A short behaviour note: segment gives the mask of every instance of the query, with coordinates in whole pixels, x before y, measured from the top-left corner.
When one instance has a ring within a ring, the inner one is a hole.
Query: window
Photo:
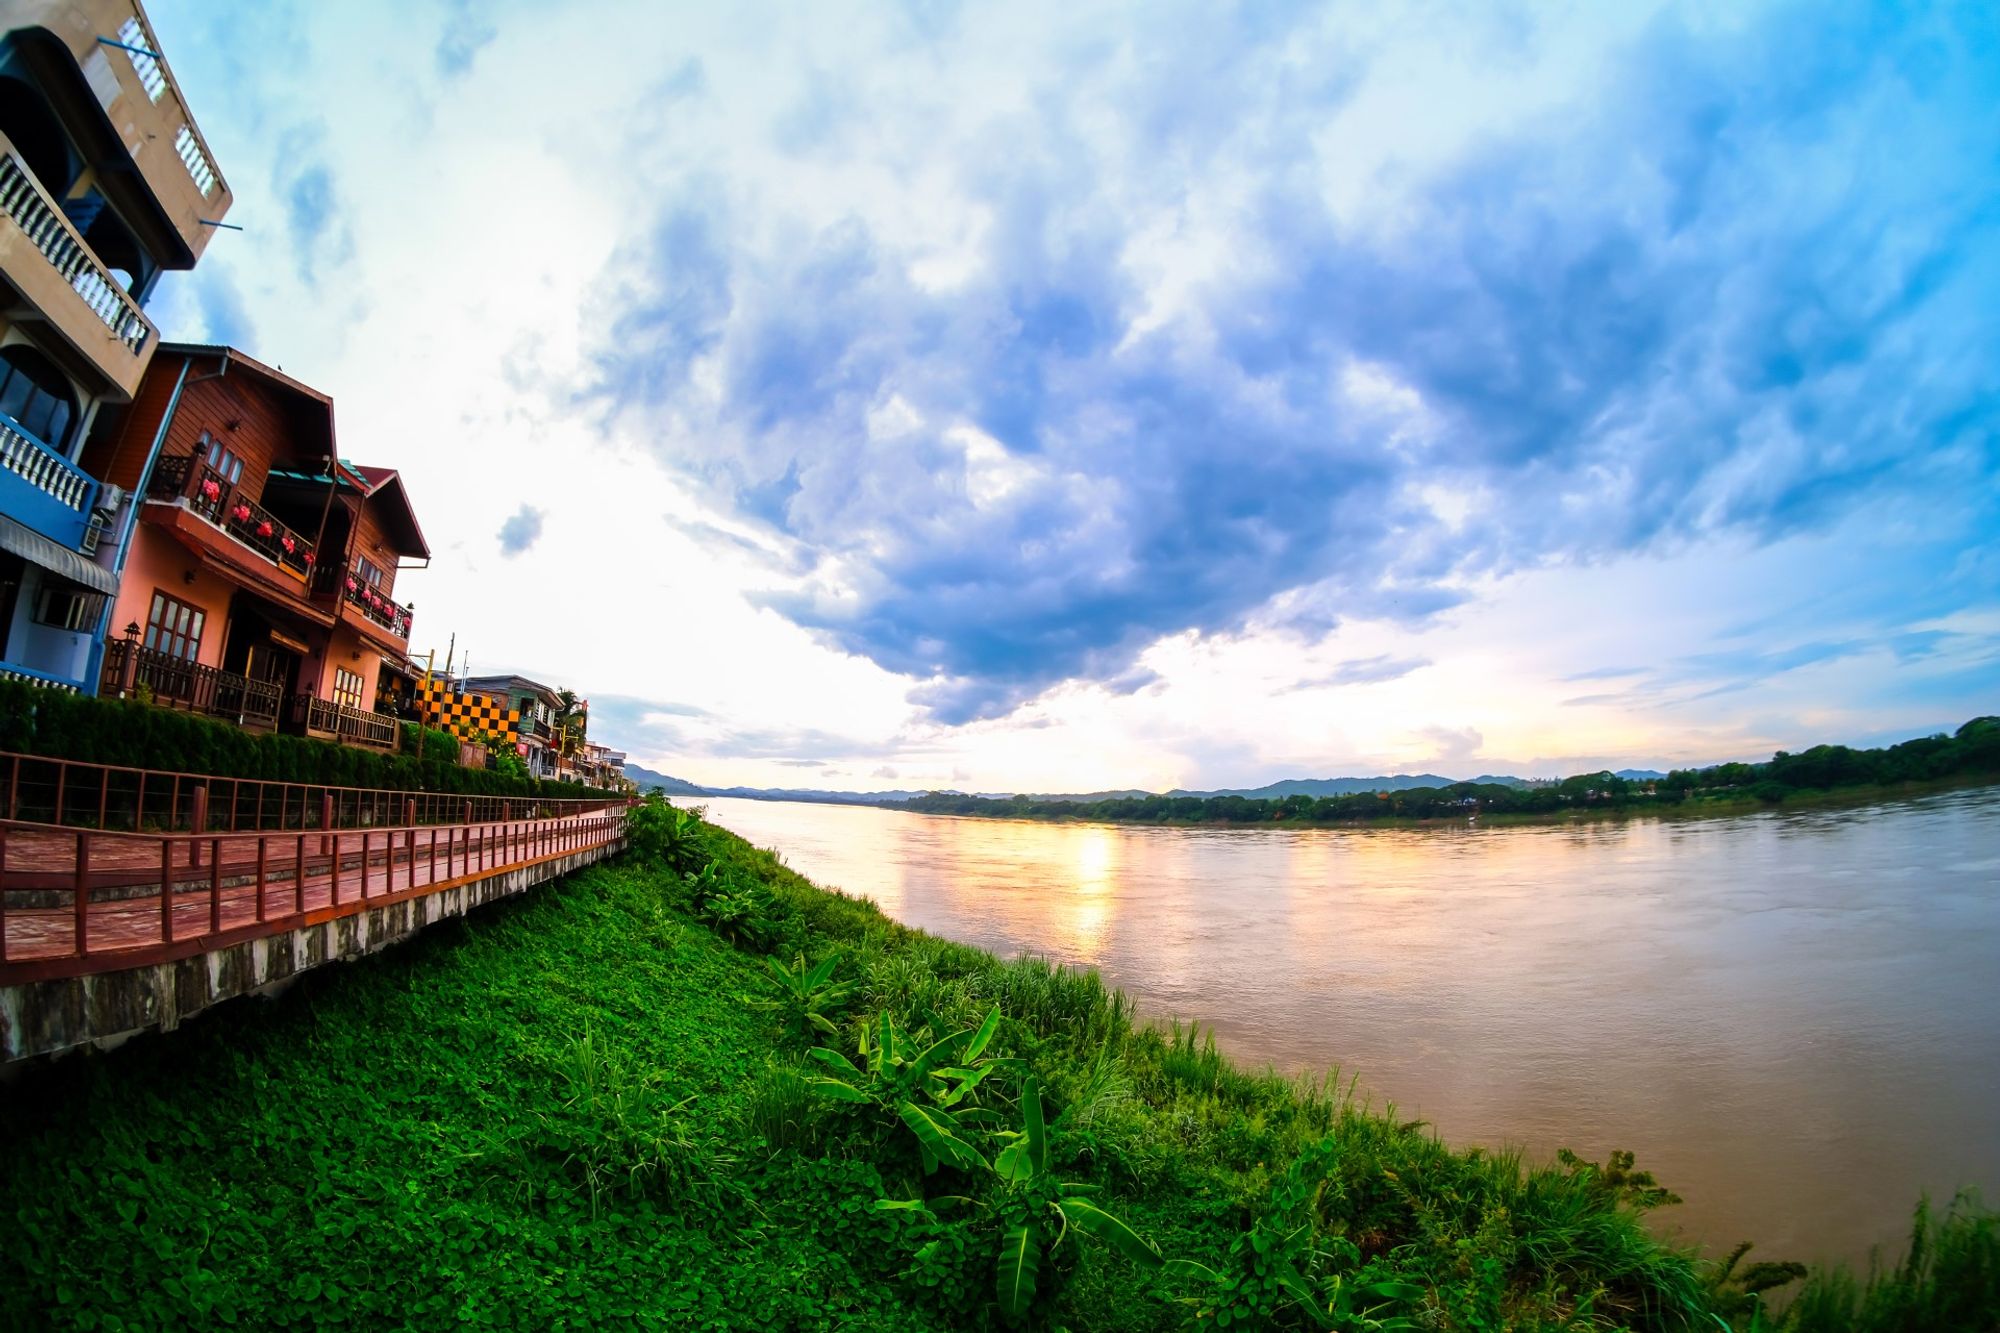
[[[162,591],[155,590],[143,642],[144,647],[181,660],[193,661],[197,659],[205,621],[205,611],[177,600]]]
[[[233,486],[240,481],[243,468],[243,460],[217,440],[203,432],[203,439],[207,444],[206,464],[227,483]]]
[[[78,588],[45,584],[39,592],[32,619],[43,625],[70,631],[87,631],[93,628],[99,619],[105,599],[103,595]]]
[[[52,361],[35,349],[22,343],[0,348],[0,412],[12,418],[32,436],[55,451],[63,452],[77,408],[66,376]]]
[[[337,705],[360,710],[363,684],[362,676],[344,668],[336,667],[333,700]]]
[[[360,579],[378,590],[384,587],[385,572],[365,556],[358,556],[356,566]]]

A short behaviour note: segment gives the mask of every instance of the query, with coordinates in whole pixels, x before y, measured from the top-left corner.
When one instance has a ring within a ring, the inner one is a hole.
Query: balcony
[[[82,550],[87,544],[90,510],[98,492],[98,483],[32,435],[12,418],[0,413],[0,511],[69,549]]]
[[[292,720],[307,736],[384,751],[394,751],[398,746],[400,731],[398,720],[392,716],[351,707],[310,695],[300,694],[292,698]]]
[[[346,573],[340,592],[344,605],[359,613],[364,622],[388,633],[394,639],[406,645],[411,629],[413,610],[394,601],[366,581],[358,562]],[[401,653],[404,649],[392,645],[391,652]]]
[[[276,730],[282,693],[278,685],[174,657],[129,640],[115,640],[107,644],[99,694],[133,696],[142,684],[156,704],[229,720],[250,730]]]
[[[148,515],[149,520],[174,528],[180,539],[215,555],[238,572],[252,575],[265,591],[284,594],[301,602],[309,600],[318,556],[315,543],[275,517],[241,487],[233,486],[196,455],[173,455],[157,462],[148,489],[148,499],[173,503],[174,509]],[[330,623],[322,611],[321,623]]]
[[[136,392],[156,333],[136,302],[96,256],[26,166],[10,140],[0,134],[0,235],[0,270],[28,303],[48,319],[52,327],[128,399]]]

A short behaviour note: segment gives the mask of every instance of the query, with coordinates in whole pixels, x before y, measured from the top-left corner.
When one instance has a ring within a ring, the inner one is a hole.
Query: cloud
[[[526,552],[535,544],[542,534],[545,512],[523,502],[520,508],[503,522],[498,533],[501,555],[510,558]]]
[[[1380,683],[1400,678],[1430,665],[1430,659],[1419,657],[1399,657],[1384,654],[1366,658],[1350,659],[1339,664],[1330,672],[1294,683],[1284,692],[1293,692],[1346,685]]]
[[[493,42],[499,33],[497,27],[482,11],[484,6],[472,0],[451,0],[446,9],[446,21],[434,52],[434,60],[438,73],[447,81],[461,77],[469,72],[478,53]]]
[[[1468,578],[1733,535],[1756,544],[1824,527],[1867,502],[1942,502],[1990,532],[1996,452],[1985,369],[2000,350],[1991,295],[2000,285],[1978,119],[1997,80],[1953,14],[1822,15],[1784,8],[1706,31],[1670,12],[1609,58],[1565,106],[1498,120],[1461,153],[1385,164],[1373,206],[1329,199],[1344,147],[1326,132],[1363,97],[1371,71],[1309,15],[1072,39],[1027,104],[1002,102],[913,130],[944,173],[936,210],[978,219],[948,281],[927,277],[927,239],[860,209],[763,225],[769,187],[748,173],[694,178],[662,199],[649,231],[605,273],[610,335],[596,348],[590,401],[723,509],[805,552],[812,572],[768,593],[764,603],[838,647],[913,679],[912,701],[947,725],[1003,715],[1064,679],[1120,683],[1149,644],[1181,631],[1232,632],[1257,619],[1316,633],[1355,616],[1419,625],[1464,600]],[[845,127],[887,115],[886,93],[861,79],[813,82],[779,117],[783,154],[812,170],[868,152]],[[1463,501],[1436,501],[1441,477]]]
[[[316,123],[299,124],[278,137],[273,185],[286,219],[292,254],[301,283],[316,288],[328,267],[339,267],[353,258],[354,241],[326,154],[324,127]]]
[[[1469,727],[1454,729],[1436,725],[1422,728],[1419,735],[1434,748],[1433,755],[1435,762],[1441,765],[1459,764],[1476,757],[1484,744],[1484,736],[1477,728]]]

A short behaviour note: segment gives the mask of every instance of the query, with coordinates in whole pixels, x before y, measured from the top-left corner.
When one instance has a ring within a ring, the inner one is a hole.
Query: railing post
[[[267,920],[265,900],[267,868],[267,838],[260,831],[257,835],[256,878],[256,919],[260,924]]]
[[[169,944],[173,942],[171,841],[169,837],[162,836],[160,846],[161,930],[163,944]]]
[[[206,832],[208,820],[208,788],[205,783],[194,786],[192,795],[191,832],[197,835]],[[200,865],[200,839],[198,835],[190,842],[190,865]]]
[[[306,838],[302,832],[297,837],[295,869],[295,912],[303,916],[305,909],[304,891],[306,872]]]
[[[210,933],[218,933],[221,929],[221,884],[220,839],[211,839],[209,850],[210,862]]]
[[[413,797],[406,800],[405,807],[405,825],[413,827],[417,821],[417,802]]]
[[[462,822],[469,826],[473,821],[473,802],[468,799],[463,802],[463,818]]]
[[[5,869],[7,828],[0,824],[0,962],[5,962],[7,949],[6,938],[6,910]]]
[[[324,791],[321,809],[321,854],[329,854],[333,849],[330,843],[329,831],[334,827],[334,798],[331,791]]]
[[[364,828],[362,832],[361,843],[361,896],[364,903],[369,896],[368,887],[368,877],[370,857],[370,832]]]
[[[84,956],[88,950],[89,862],[89,832],[80,830],[76,836],[73,887],[75,946],[77,956]]]

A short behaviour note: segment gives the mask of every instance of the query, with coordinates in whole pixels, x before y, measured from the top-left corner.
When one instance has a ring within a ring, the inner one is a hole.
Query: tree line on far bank
[[[1609,772],[1578,774],[1553,783],[1521,788],[1502,784],[1466,782],[1389,792],[1365,792],[1316,798],[1302,793],[1276,799],[1155,795],[1087,801],[1047,800],[1024,796],[993,799],[937,790],[898,805],[922,813],[1122,823],[1347,823],[1463,817],[1472,813],[1539,815],[1753,801],[1776,805],[1797,792],[1822,792],[2000,774],[2000,716],[1975,717],[1949,736],[1939,734],[1871,750],[1824,744],[1797,754],[1780,751],[1764,763],[1727,763],[1704,768],[1675,770],[1658,779],[1626,779]]]

